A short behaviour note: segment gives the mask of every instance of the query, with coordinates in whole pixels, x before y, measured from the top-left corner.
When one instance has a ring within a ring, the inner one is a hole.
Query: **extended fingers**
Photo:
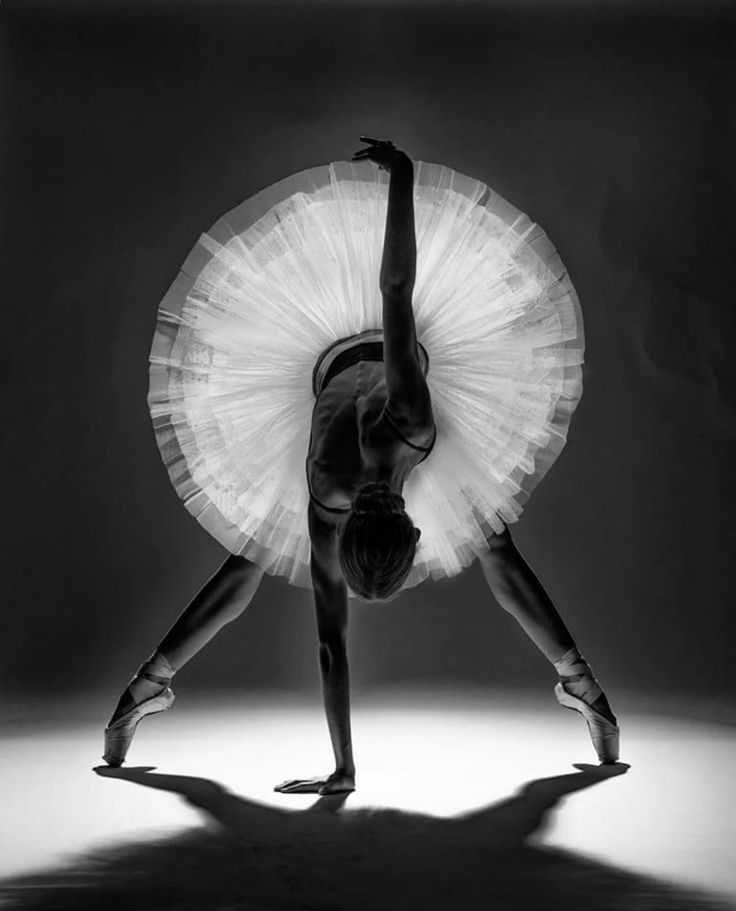
[[[395,147],[392,141],[388,140],[383,140],[365,136],[361,136],[360,140],[369,144],[368,148],[361,149],[355,152],[352,159],[353,161],[368,160],[377,160],[374,156],[386,151],[394,151]]]
[[[282,793],[313,793],[318,791],[321,786],[325,784],[325,779],[311,779],[309,780],[297,779],[285,781],[274,787],[274,790]]]
[[[369,143],[373,145],[383,145],[394,146],[394,143],[390,140],[384,140],[370,137],[366,136],[360,136],[360,141],[363,142]]]
[[[274,787],[274,791],[278,791],[285,792],[303,783],[303,780],[287,780],[279,784]]]

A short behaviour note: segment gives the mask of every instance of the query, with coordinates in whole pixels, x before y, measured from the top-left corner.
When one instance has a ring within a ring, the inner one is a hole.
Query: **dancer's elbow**
[[[382,274],[380,280],[380,290],[383,298],[392,301],[400,302],[411,298],[414,286],[414,277],[411,273],[405,272],[392,273]]]
[[[345,663],[347,659],[347,650],[345,637],[341,635],[337,635],[321,639],[319,645],[319,654],[320,664],[323,670],[330,670],[336,665]]]

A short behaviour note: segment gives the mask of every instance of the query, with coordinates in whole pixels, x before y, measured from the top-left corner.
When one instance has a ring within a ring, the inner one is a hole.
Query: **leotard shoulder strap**
[[[406,438],[397,427],[395,421],[391,418],[387,408],[383,411],[387,418],[389,424],[402,441],[414,449],[425,453],[424,457],[416,464],[419,464],[426,459],[434,447],[436,440],[436,426],[435,426],[431,443],[427,447],[419,446],[413,443]],[[344,507],[330,507],[320,501],[312,492],[309,474],[309,463],[308,456],[305,465],[307,482],[310,499],[323,509],[327,511],[340,514],[349,511],[350,506]],[[311,447],[311,435],[310,437],[310,449]]]
[[[307,483],[309,491],[309,496],[311,500],[324,510],[331,512],[342,514],[350,510],[350,506],[344,507],[330,507],[323,503],[317,498],[314,495],[311,489],[311,484],[309,478],[308,464],[307,467]]]
[[[425,447],[417,445],[408,440],[399,429],[395,421],[390,414],[387,405],[383,412],[389,424],[402,441],[412,448],[425,453],[424,457],[416,464],[419,464],[425,460],[432,450],[436,441],[436,425],[434,428],[432,439],[430,445]]]

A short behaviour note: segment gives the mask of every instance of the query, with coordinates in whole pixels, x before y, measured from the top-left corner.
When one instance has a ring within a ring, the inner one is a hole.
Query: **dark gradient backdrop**
[[[351,155],[360,132],[391,137],[415,158],[437,161],[484,180],[542,224],[556,244],[580,294],[587,327],[585,390],[566,449],[513,529],[518,544],[549,589],[614,702],[617,687],[708,694],[732,686],[734,556],[731,512],[735,452],[733,122],[729,109],[734,6],[727,3],[443,4],[334,3],[8,3],[2,5],[5,270],[3,285],[4,429],[3,508],[5,534],[0,663],[5,692],[119,688],[226,553],[187,513],[171,488],[155,443],[146,406],[148,356],[157,305],[200,232],[241,200],[292,172]],[[477,564],[460,577],[420,586],[390,606],[354,608],[351,624],[354,687],[361,689],[404,678],[552,687],[550,668],[512,620],[494,605]],[[318,688],[311,594],[267,575],[250,609],[187,668],[188,686]]]

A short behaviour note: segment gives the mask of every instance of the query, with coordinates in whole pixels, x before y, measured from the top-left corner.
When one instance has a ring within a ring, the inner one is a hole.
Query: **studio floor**
[[[424,688],[380,690],[353,700],[353,733],[358,773],[356,793],[325,798],[274,793],[273,786],[286,778],[307,777],[330,771],[329,741],[319,702],[287,694],[193,694],[181,687],[172,711],[143,720],[123,769],[98,771],[109,698],[6,705],[0,784],[3,836],[0,905],[13,909],[314,909],[566,909],[699,909],[736,907],[736,874],[731,853],[736,840],[732,777],[736,762],[736,736],[716,709],[619,694],[616,707],[622,727],[620,764],[599,768],[581,716],[558,708],[551,693]]]

